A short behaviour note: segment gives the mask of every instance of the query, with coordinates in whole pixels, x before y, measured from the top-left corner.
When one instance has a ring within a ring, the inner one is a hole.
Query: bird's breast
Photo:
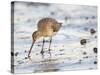
[[[56,35],[57,32],[49,31],[44,31],[46,32],[42,32],[42,34],[44,37],[48,37]]]

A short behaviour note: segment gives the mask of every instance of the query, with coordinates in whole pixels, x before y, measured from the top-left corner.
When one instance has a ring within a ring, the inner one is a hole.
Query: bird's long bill
[[[32,50],[33,46],[35,42],[36,41],[33,41],[28,54],[28,57],[30,57],[30,54]]]

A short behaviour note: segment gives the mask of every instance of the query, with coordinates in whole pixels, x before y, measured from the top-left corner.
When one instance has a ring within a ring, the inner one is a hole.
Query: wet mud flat
[[[97,8],[93,6],[77,6],[73,7],[72,5],[67,5],[63,6],[63,4],[58,5],[54,4],[44,5],[31,3],[27,4],[28,3],[16,3],[15,5],[14,30],[14,53],[11,53],[12,56],[14,56],[14,65],[15,73],[33,73],[42,72],[61,71],[80,70],[85,70],[90,69],[88,70],[97,69],[97,63],[98,65],[97,56],[98,51],[97,44],[97,36],[98,38],[97,31],[97,16],[96,12]],[[28,53],[32,42],[32,38],[31,36],[33,32],[37,29],[37,23],[41,18],[45,18],[43,17],[51,17],[56,19],[57,20],[62,22],[63,23],[62,27],[56,35],[52,37],[51,51],[49,52],[48,50],[50,38],[49,37],[45,38],[44,51],[44,55],[41,55],[42,44],[43,38],[41,38],[35,42],[34,46],[32,49],[31,57],[29,58],[27,58]],[[42,12],[38,14],[37,13],[37,12]],[[44,10],[47,9],[47,11]]]

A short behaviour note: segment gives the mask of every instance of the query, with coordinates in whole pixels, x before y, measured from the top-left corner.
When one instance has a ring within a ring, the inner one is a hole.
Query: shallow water
[[[95,61],[97,62],[97,54],[93,52],[93,48],[96,47],[97,47],[97,38],[94,37],[97,36],[97,33],[96,33],[93,35],[90,34],[90,29],[92,28],[96,30],[97,31],[97,7],[93,6],[81,6],[75,5],[49,4],[50,5],[41,4],[27,3],[22,3],[16,2],[15,5],[14,12],[15,10],[14,19],[14,50],[15,58],[14,56],[15,73],[25,73],[42,72],[57,71],[76,70],[95,69],[97,69],[97,63],[94,63]],[[37,23],[41,18],[45,18],[43,17],[50,17],[54,18],[58,21],[63,23],[63,25],[62,27],[57,34],[58,35],[53,36],[53,40],[51,46],[51,50],[50,54],[48,50],[50,38],[45,38],[46,41],[44,47],[44,55],[41,55],[40,52],[41,51],[43,38],[41,38],[35,42],[35,44],[32,50],[31,56],[30,59],[27,59],[28,52],[32,42],[32,38],[31,36],[34,31],[37,30]],[[86,38],[84,39],[88,39],[86,44],[85,46],[80,44],[80,40]],[[84,53],[85,51],[85,55]]]

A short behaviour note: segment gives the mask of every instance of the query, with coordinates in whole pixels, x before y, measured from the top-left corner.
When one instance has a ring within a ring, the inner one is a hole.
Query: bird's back
[[[52,18],[45,18],[41,19],[38,23],[38,30],[42,31],[51,29],[56,30],[58,30],[60,27],[59,23],[54,19]]]

